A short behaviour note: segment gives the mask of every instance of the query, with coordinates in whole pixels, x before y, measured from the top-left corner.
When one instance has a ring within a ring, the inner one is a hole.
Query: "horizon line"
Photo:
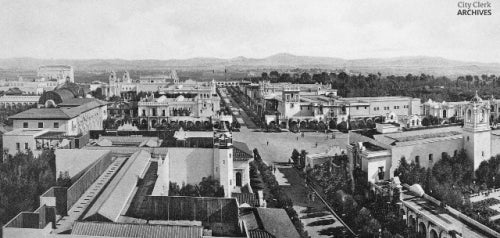
[[[323,56],[301,55],[284,52],[280,52],[263,57],[250,57],[239,55],[241,56],[229,57],[205,56],[199,56],[184,58],[168,58],[164,59],[156,58],[138,58],[134,59],[120,58],[41,58],[29,56],[8,57],[4,57],[0,58],[0,60],[28,59],[41,60],[72,60],[76,61],[93,60],[112,60],[135,61],[165,61],[184,60],[203,59],[207,59],[230,60],[240,58],[260,60],[280,55],[289,55],[295,57],[327,58],[334,59],[349,61],[364,60],[386,60],[390,59],[411,58],[437,58],[452,61],[457,61],[465,63],[497,64],[500,64],[500,62],[488,61],[478,61],[474,60],[470,61],[461,59],[453,59],[441,56],[417,55],[405,55],[390,57],[375,57],[353,58],[346,58],[330,56]]]

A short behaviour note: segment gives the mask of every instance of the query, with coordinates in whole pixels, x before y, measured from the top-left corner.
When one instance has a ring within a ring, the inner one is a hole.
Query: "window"
[[[38,122],[38,128],[43,128],[43,122]]]
[[[433,161],[433,154],[429,154],[429,163],[432,163]]]
[[[28,150],[29,148],[28,142],[27,144],[26,142],[24,148],[25,146],[25,150]]]
[[[384,166],[382,166],[378,168],[378,176],[379,180],[383,180],[384,178],[385,173],[384,172]]]
[[[421,157],[417,156],[415,158],[415,162],[418,166],[420,163],[419,158]]]
[[[23,128],[28,128],[28,122],[24,122],[23,124]]]
[[[146,110],[142,110],[142,116],[146,116]]]
[[[166,116],[166,111],[164,109],[162,112],[162,116]]]
[[[54,122],[54,128],[59,128],[59,123],[58,122]]]
[[[241,172],[236,172],[236,186],[242,187],[240,186],[242,186],[242,176]]]
[[[482,151],[482,155],[484,158],[485,155],[484,151]]]
[[[16,148],[19,152],[20,148],[20,143],[16,143]]]

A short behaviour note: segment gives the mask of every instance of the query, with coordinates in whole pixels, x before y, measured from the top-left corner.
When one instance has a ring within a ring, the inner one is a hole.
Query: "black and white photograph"
[[[0,238],[453,238],[500,238],[500,2],[495,0],[106,0],[0,0]]]

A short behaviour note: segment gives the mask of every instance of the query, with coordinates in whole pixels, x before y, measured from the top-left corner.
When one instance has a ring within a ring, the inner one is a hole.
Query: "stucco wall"
[[[173,148],[168,148],[168,150],[170,161],[170,171],[169,169],[170,177],[170,182],[175,182],[181,186],[184,183],[193,184],[197,184],[201,181],[203,177],[214,176],[213,172],[214,164],[213,153],[213,149],[209,148],[192,148],[177,147]]]
[[[407,162],[410,163],[415,160],[416,156],[419,156],[420,165],[424,167],[430,167],[442,158],[442,153],[445,152],[449,154],[447,155],[453,156],[456,150],[458,153],[463,147],[463,139],[460,137],[456,138],[443,140],[431,141],[424,143],[418,143],[418,142],[413,145],[401,146],[397,146],[393,147],[392,152],[392,165],[390,171],[390,176],[393,177],[393,171],[397,168],[402,157],[405,157]],[[432,165],[429,160],[429,154],[433,154]]]

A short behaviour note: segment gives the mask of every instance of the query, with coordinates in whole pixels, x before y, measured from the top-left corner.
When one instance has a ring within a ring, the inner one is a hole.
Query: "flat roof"
[[[385,136],[393,139],[397,142],[404,142],[422,140],[434,138],[440,138],[454,136],[463,134],[457,131],[449,131],[447,132],[442,132],[428,133],[422,132],[422,134],[416,135],[406,135],[408,136],[402,135],[387,135]]]
[[[72,178],[87,168],[96,161],[97,161],[104,156],[110,154],[110,150],[101,150],[79,149],[56,149],[55,152],[56,176],[59,176],[59,172],[68,172],[69,176]]]
[[[427,199],[415,196],[408,191],[403,193],[403,197],[402,202],[409,207],[414,211],[427,217],[434,223],[436,223],[440,226],[448,230],[453,230],[457,232],[462,234],[462,237],[480,238],[481,237],[491,237],[484,234],[484,231],[471,226],[460,220],[451,215],[447,210],[428,200]]]

